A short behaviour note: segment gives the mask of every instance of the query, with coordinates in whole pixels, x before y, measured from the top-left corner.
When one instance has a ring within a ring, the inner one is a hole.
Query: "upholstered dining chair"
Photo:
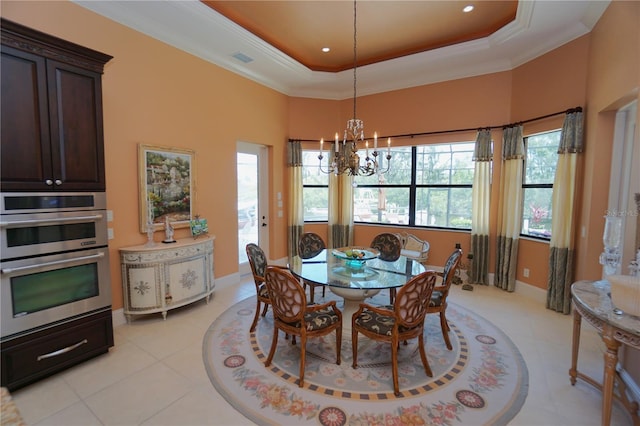
[[[314,257],[321,253],[326,247],[324,240],[317,234],[312,232],[306,232],[301,235],[298,244],[298,254],[301,259],[309,259]],[[309,291],[310,295],[309,299],[310,303],[314,303],[315,293],[315,288],[319,286],[311,282],[303,281],[303,288],[309,287]],[[322,289],[322,295],[325,296],[325,286],[320,286]]]
[[[274,330],[271,348],[265,364],[266,368],[271,364],[277,345],[279,329],[293,336],[300,336],[300,362],[299,387],[303,387],[306,353],[306,347],[307,339],[326,335],[336,331],[336,364],[341,364],[342,320],[342,314],[333,301],[322,304],[307,305],[305,290],[298,281],[289,271],[268,265],[265,277],[267,287],[271,300],[274,318]]]
[[[424,322],[427,311],[428,302],[431,298],[436,281],[437,272],[428,270],[412,278],[398,291],[393,306],[387,307],[377,307],[364,303],[360,304],[360,309],[352,316],[353,369],[357,368],[358,332],[373,340],[391,343],[391,361],[394,391],[395,395],[399,397],[398,366],[398,358],[399,342],[418,337],[419,341],[419,350],[425,372],[429,377],[433,376],[424,348]]]
[[[452,282],[458,268],[462,255],[462,250],[457,248],[453,252],[449,257],[444,267],[443,272],[437,274],[442,277],[442,282],[435,287],[426,313],[439,313],[442,332],[445,343],[450,351],[452,347],[449,337],[450,328],[446,317],[447,299]]]
[[[386,261],[395,261],[400,257],[402,248],[402,243],[396,234],[388,233],[382,233],[375,236],[370,245],[370,247],[375,248],[380,252],[379,259]],[[389,303],[393,305],[396,292],[396,288],[389,288]]]
[[[254,332],[259,318],[261,307],[263,306],[262,316],[264,317],[268,311],[268,307],[271,303],[265,281],[265,274],[267,266],[267,261],[265,253],[259,246],[254,243],[248,243],[245,248],[252,272],[256,289],[257,301],[256,312],[252,324],[250,328],[250,332]]]

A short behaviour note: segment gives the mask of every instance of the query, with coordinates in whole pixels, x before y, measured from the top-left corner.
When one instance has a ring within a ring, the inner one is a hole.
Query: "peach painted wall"
[[[509,72],[452,81],[358,98],[357,115],[364,120],[367,137],[377,130],[379,135],[411,133],[506,124],[582,106],[586,109],[586,150],[582,158],[585,182],[576,201],[579,219],[576,235],[576,279],[599,278],[601,269],[596,260],[601,249],[602,218],[599,212],[593,224],[588,221],[593,211],[592,195],[597,192],[601,213],[606,209],[611,151],[610,143],[595,143],[591,140],[611,140],[613,129],[612,115],[601,114],[600,121],[591,116],[593,102],[602,104],[599,109],[618,107],[637,96],[638,78],[638,2],[624,2],[614,1],[592,33],[581,37]],[[543,289],[547,287],[549,245],[543,241],[521,239],[517,269],[517,280]],[[469,248],[469,237],[454,232],[413,229],[413,233],[431,242],[432,249],[429,263],[441,264],[459,239],[466,253]],[[524,125],[525,135],[561,128],[564,116],[559,116]],[[355,243],[366,244],[382,228],[356,224]],[[495,159],[493,181],[497,185],[500,175],[501,130],[493,130]],[[307,139],[319,138],[318,132],[290,122],[290,135]],[[496,240],[497,186],[492,195],[491,245]],[[352,113],[352,99],[340,101],[341,121],[338,132]],[[580,237],[582,227],[595,228],[596,238]],[[395,145],[416,144],[416,140],[401,139],[392,141]],[[530,270],[529,278],[523,276],[524,267]],[[435,138],[424,138],[428,142],[437,142]],[[489,270],[494,269],[492,256]],[[597,34],[596,44],[590,41]],[[439,138],[455,140],[452,136]]]
[[[209,220],[209,230],[215,237],[215,273],[219,278],[238,272],[236,177],[236,141],[243,141],[270,146],[270,194],[283,190],[283,163],[289,110],[288,97],[93,13],[71,2],[59,1],[26,2],[22,1],[2,1],[2,17],[81,45],[109,54],[115,57],[104,68],[103,87],[104,128],[108,209],[114,212],[114,221],[108,225],[114,229],[115,238],[109,241],[114,310],[123,306],[118,247],[143,244],[147,239],[139,230],[137,147],[139,143],[190,149],[196,151],[195,178],[195,213]],[[271,213],[270,229],[272,234],[270,252],[272,259],[286,256],[286,238],[276,238],[286,235],[286,218],[276,218],[275,209]],[[186,229],[177,229],[176,238],[189,236]],[[163,236],[158,233],[155,240],[160,241]]]
[[[586,98],[587,62],[590,36],[586,35],[562,46],[513,70],[512,122],[522,121],[579,106],[585,107]],[[549,243],[531,239],[521,239],[519,245],[516,280],[547,290]],[[526,136],[563,127],[564,114],[547,119],[523,124],[523,133]],[[524,268],[529,269],[529,277],[524,276]]]
[[[579,243],[580,251],[576,262],[577,278],[584,279],[598,279],[601,275],[601,267],[598,263],[598,258],[602,250],[603,217],[608,207],[610,169],[615,112],[619,108],[635,100],[640,102],[640,2],[619,1],[615,0],[609,6],[591,33],[591,46],[588,64],[587,103],[585,126],[586,146],[584,165],[585,169],[582,196],[582,206],[579,226],[584,229],[585,235],[580,237]],[[640,139],[640,129],[636,126],[636,140]]]
[[[357,98],[357,116],[365,121],[366,136],[371,137],[375,130],[379,135],[392,134],[405,134],[501,125],[549,114],[584,105],[586,97],[586,65],[590,37],[584,36],[511,71],[446,82]],[[375,234],[385,229],[394,232],[399,230],[408,231],[430,242],[431,246],[429,264],[442,266],[458,241],[466,254],[470,248],[470,234],[465,232],[399,228],[356,225],[354,233],[355,244],[367,245]],[[520,245],[517,270],[517,280],[541,288],[546,288],[548,269],[549,243],[522,239]],[[502,135],[501,129],[494,129],[492,133],[494,144],[494,164],[492,182],[490,244],[494,247],[497,227],[498,195],[501,169],[500,158]],[[404,145],[475,139],[475,131],[468,133],[392,140],[394,145]],[[563,115],[554,118],[525,125],[525,135],[556,129],[562,126]],[[296,137],[309,139],[321,137],[291,121],[290,133]],[[352,99],[341,101],[342,120],[340,130],[352,113]],[[491,253],[489,269],[494,270],[495,253]],[[523,276],[524,268],[531,270],[528,279]]]
[[[576,260],[577,279],[598,279],[601,275],[601,269],[597,259],[602,250],[603,217],[608,207],[609,183],[615,110],[635,100],[640,104],[640,2],[633,2],[613,0],[591,33],[592,41],[588,65],[589,73],[587,87],[586,142],[584,184],[580,225],[585,231],[585,235],[580,237],[579,247],[584,247]],[[640,383],[640,351],[624,345],[621,357],[623,366],[629,373],[636,383]],[[636,126],[636,141],[640,140],[640,126]],[[636,122],[640,122],[640,109]]]
[[[352,99],[340,101],[289,98],[99,16],[70,2],[40,2],[2,1],[2,17],[115,56],[106,68],[103,80],[108,197],[108,208],[114,212],[115,239],[110,241],[115,310],[122,306],[120,275],[117,248],[142,243],[145,239],[138,229],[137,144],[142,143],[188,148],[197,151],[197,213],[210,219],[212,234],[216,235],[216,276],[224,276],[237,272],[235,226],[226,226],[236,222],[235,181],[235,142],[241,140],[270,146],[270,195],[280,191],[286,194],[284,159],[286,138],[319,139],[341,132],[352,111]],[[584,182],[580,196],[579,225],[586,228],[586,236],[577,240],[576,278],[599,278],[601,269],[596,260],[601,249],[602,213],[606,208],[611,151],[612,117],[610,110],[638,97],[640,39],[637,26],[639,2],[613,1],[592,33],[510,71],[358,98],[358,116],[365,121],[367,137],[377,131],[381,135],[500,125],[582,105],[586,106],[586,151],[583,158]],[[532,273],[528,280],[519,275],[518,279],[542,288],[546,287],[548,244],[522,240],[517,274],[526,266]],[[432,244],[430,263],[441,265],[458,241],[468,253],[470,237],[466,233],[417,229],[409,230]],[[270,258],[286,257],[286,217],[270,220]],[[356,226],[356,244],[367,244],[379,227]],[[559,127],[561,120],[550,120],[525,127],[525,131],[536,132]],[[494,130],[495,153],[500,153],[501,131]],[[492,195],[492,217],[497,215],[497,188]],[[495,162],[493,183],[499,182],[500,164]],[[322,225],[308,225],[309,229],[321,233]],[[492,222],[491,242],[495,241],[495,222]],[[409,144],[413,141],[398,139],[393,144]]]
[[[372,137],[375,130],[379,135],[416,133],[504,124],[509,122],[509,114],[511,102],[511,73],[505,72],[367,96],[357,98],[357,115],[365,123],[365,136]],[[457,243],[461,243],[465,253],[469,252],[470,238],[468,233],[453,231],[444,231],[356,225],[354,231],[354,244],[367,245],[377,233],[388,230],[392,232],[409,231],[431,243],[429,264],[443,265]],[[324,123],[333,127],[328,129],[318,128],[316,119],[312,126],[306,127],[304,119],[290,120],[289,129],[292,138],[317,139],[339,132],[341,138],[346,121],[353,116],[352,99],[339,101],[340,118],[332,114]],[[475,131],[462,134],[398,139],[391,141],[395,145],[406,145],[415,144],[417,139],[429,143],[475,139]],[[315,116],[325,107],[335,101],[326,101],[298,98],[292,101],[292,105],[307,107],[301,115],[306,117],[308,111],[313,111],[309,116]],[[304,228],[326,236],[326,228],[321,232],[322,226],[309,224]],[[501,138],[501,130],[494,133],[494,138]],[[497,205],[497,197],[492,197],[492,204]],[[291,111],[291,118],[297,112]]]

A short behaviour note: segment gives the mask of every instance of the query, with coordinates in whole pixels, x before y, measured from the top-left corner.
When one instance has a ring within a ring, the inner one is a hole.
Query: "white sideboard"
[[[169,310],[206,298],[207,304],[214,289],[214,272],[213,257],[215,236],[202,236],[196,239],[192,238],[181,239],[171,244],[158,243],[153,246],[142,245],[120,248],[124,305],[124,314],[129,322],[132,315],[147,314],[161,312],[165,320]]]

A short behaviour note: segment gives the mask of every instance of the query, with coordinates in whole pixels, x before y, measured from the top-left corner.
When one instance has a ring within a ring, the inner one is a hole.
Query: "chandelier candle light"
[[[319,168],[323,173],[339,175],[346,174],[353,176],[368,176],[385,173],[389,170],[391,157],[391,139],[387,138],[387,163],[386,168],[382,168],[382,158],[378,159],[379,154],[377,144],[377,133],[374,133],[374,139],[372,157],[369,156],[369,141],[364,138],[364,125],[363,120],[356,118],[357,78],[356,72],[357,68],[357,33],[356,29],[357,15],[356,1],[354,0],[354,33],[353,100],[353,118],[348,120],[343,139],[341,150],[337,132],[335,136],[334,152],[330,164],[328,168],[323,168],[322,163],[324,158],[323,151],[324,138],[320,140],[320,149],[318,157],[320,163]],[[358,143],[364,142],[366,150],[364,164],[361,164],[358,152]]]

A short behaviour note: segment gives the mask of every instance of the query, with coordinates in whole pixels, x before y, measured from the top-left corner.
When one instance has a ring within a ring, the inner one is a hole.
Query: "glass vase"
[[[620,269],[621,257],[620,251],[622,231],[622,217],[618,216],[613,216],[607,215],[605,217],[605,226],[603,236],[604,251],[600,256],[600,262],[603,266],[605,276],[618,274]]]

